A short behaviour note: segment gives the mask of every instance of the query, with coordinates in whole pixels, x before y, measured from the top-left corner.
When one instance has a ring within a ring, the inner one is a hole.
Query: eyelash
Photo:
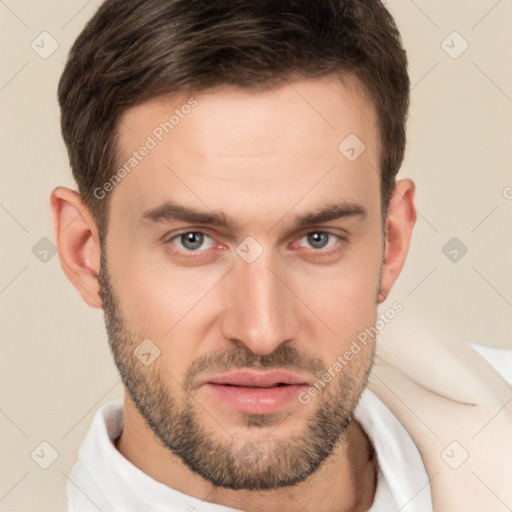
[[[314,256],[332,256],[338,254],[343,249],[344,243],[348,241],[347,237],[324,230],[313,230],[301,234],[298,240],[301,240],[308,235],[317,233],[325,234],[331,237],[335,237],[341,243],[335,243],[330,249],[319,249],[311,248],[307,249],[307,252],[313,253]],[[182,236],[190,233],[201,234],[213,240],[213,238],[205,232],[197,230],[188,230],[180,232],[165,240],[164,243],[167,244],[174,245],[173,241]],[[197,250],[193,251],[184,249],[180,249],[174,252],[176,252],[187,257],[199,257],[203,256],[209,249]]]

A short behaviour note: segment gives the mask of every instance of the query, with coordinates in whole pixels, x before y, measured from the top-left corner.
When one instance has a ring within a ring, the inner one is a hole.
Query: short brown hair
[[[395,21],[379,0],[107,0],[101,6],[74,43],[58,86],[62,133],[68,151],[73,174],[84,202],[91,210],[101,234],[106,234],[108,215],[108,197],[102,200],[96,198],[93,191],[104,184],[115,173],[117,162],[116,135],[120,117],[129,108],[153,97],[174,92],[190,91],[195,92],[225,84],[249,88],[271,88],[294,76],[321,77],[334,73],[353,73],[364,88],[378,115],[381,146],[380,162],[382,208],[386,211],[405,149],[405,128],[409,102],[409,81],[406,56]]]

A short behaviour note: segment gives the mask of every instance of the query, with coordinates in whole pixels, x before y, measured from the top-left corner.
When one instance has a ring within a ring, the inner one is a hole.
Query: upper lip
[[[211,384],[228,385],[266,388],[276,386],[277,384],[296,385],[307,385],[308,381],[300,375],[281,370],[265,370],[261,371],[255,370],[248,370],[246,369],[224,374],[211,378],[205,379],[201,384]]]

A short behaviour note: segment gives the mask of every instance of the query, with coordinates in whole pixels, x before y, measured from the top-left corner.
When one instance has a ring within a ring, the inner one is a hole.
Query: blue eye
[[[175,241],[176,239],[179,243],[177,244],[179,248],[184,250],[187,252],[199,252],[207,249],[213,247],[213,240],[207,235],[201,232],[190,231],[181,233],[171,238],[170,241]],[[198,250],[204,243],[206,238],[210,240],[209,246],[205,247],[199,251]]]
[[[336,242],[336,238],[340,238],[331,233],[323,231],[315,231],[305,234],[300,240],[306,239],[307,243],[315,249],[324,249],[332,247]],[[329,237],[331,237],[332,243],[330,243]]]
[[[308,248],[311,255],[325,256],[342,250],[344,244],[337,243],[344,238],[326,231],[311,231],[304,234],[295,245]],[[199,231],[187,231],[176,234],[166,241],[175,246],[178,252],[184,253],[190,255],[195,254],[206,253],[208,249],[215,247],[216,243],[210,236],[203,232]]]

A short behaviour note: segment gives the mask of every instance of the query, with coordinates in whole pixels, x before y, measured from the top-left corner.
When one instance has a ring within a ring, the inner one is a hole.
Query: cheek
[[[172,366],[177,367],[178,361],[189,361],[198,356],[198,344],[204,344],[210,328],[223,312],[221,304],[231,304],[230,297],[221,293],[232,276],[224,276],[227,270],[224,264],[215,264],[185,268],[172,264],[164,251],[141,241],[133,243],[119,236],[113,239],[109,249],[111,278],[129,329],[139,337],[151,339],[158,345],[166,359],[172,357]],[[345,345],[366,327],[375,323],[377,290],[381,257],[378,247],[378,237],[368,237],[356,244],[337,263],[329,265],[314,265],[306,262],[286,263],[276,269],[304,304],[293,311],[300,328],[295,334],[301,340],[309,341],[318,340],[318,354],[326,363],[335,354],[342,352]]]
[[[110,253],[113,264],[109,265],[112,281],[121,303],[122,309],[130,325],[145,333],[160,338],[164,336],[178,324],[182,318],[188,317],[202,297],[218,278],[212,270],[188,269],[174,265],[162,246],[147,240],[132,240],[120,233],[111,238]]]
[[[125,318],[125,325],[135,340],[151,339],[157,346],[161,354],[159,361],[167,371],[160,374],[172,389],[183,377],[183,373],[193,359],[199,355],[198,346],[205,338],[205,332],[215,314],[215,306],[212,300],[215,294],[210,292],[222,276],[223,269],[212,266],[208,268],[181,269],[172,265],[161,251],[151,252],[134,248],[125,258],[118,255],[127,254],[123,249],[123,245],[118,245],[119,251],[111,251],[118,256],[117,265],[111,265],[111,276],[113,285],[120,302],[120,306]]]
[[[305,319],[301,330],[308,333],[312,338],[323,339],[324,360],[326,363],[345,351],[353,339],[370,327],[374,325],[376,319],[378,287],[381,263],[381,257],[376,245],[377,241],[365,248],[359,249],[345,259],[340,260],[339,264],[314,269],[310,267],[306,273],[296,272],[293,288],[304,301],[305,305],[316,314],[319,320],[314,328],[310,321],[312,317],[308,315],[309,321]]]

